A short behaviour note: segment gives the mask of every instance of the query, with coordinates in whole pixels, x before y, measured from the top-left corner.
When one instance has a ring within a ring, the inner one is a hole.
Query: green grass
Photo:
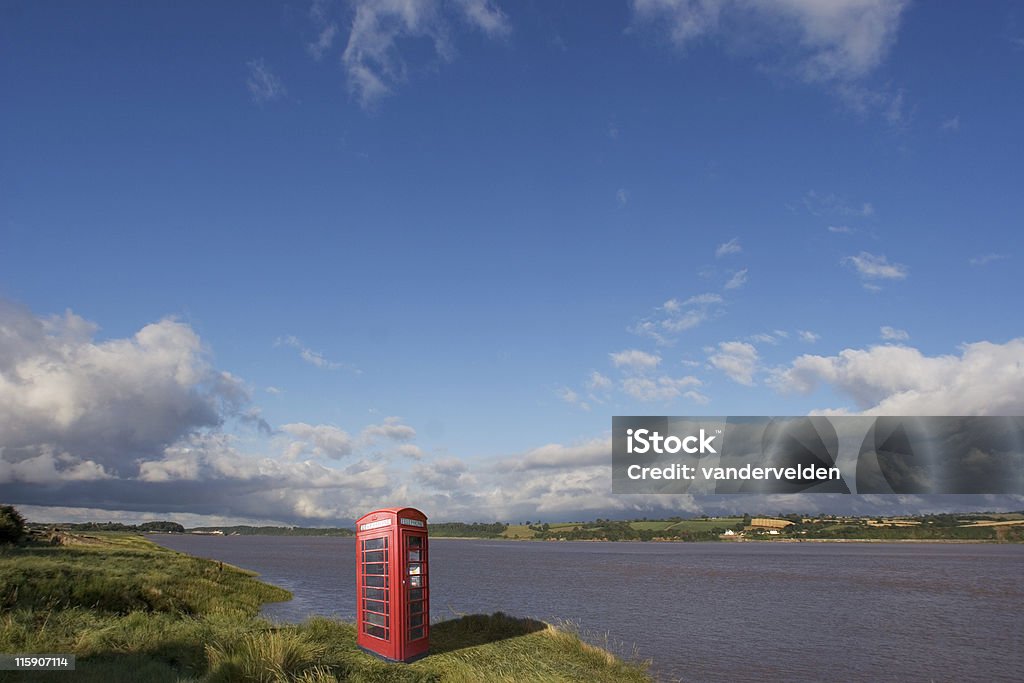
[[[673,530],[692,531],[709,531],[715,528],[729,529],[733,527],[738,523],[743,521],[743,517],[731,517],[729,518],[720,518],[704,520],[702,519],[695,519],[685,520],[671,524],[664,528]]]
[[[506,538],[521,539],[530,539],[534,538],[535,532],[526,525],[513,525],[509,524],[502,536]]]
[[[658,520],[660,521],[638,521],[630,522],[630,526],[634,529],[639,530],[661,531],[673,526],[674,523],[670,521]]]
[[[619,660],[605,650],[587,644],[571,629],[557,629],[541,622],[501,614],[465,616],[431,625],[431,655],[410,665],[386,663],[355,648],[355,625],[318,618],[296,625],[273,625],[257,616],[261,603],[290,598],[286,591],[258,582],[250,572],[170,551],[134,536],[90,534],[81,546],[35,546],[0,549],[0,653],[74,653],[77,658],[76,672],[0,672],[0,681],[84,681],[88,683],[197,681],[206,683],[298,681],[312,683],[335,681],[371,682],[572,681],[649,681],[642,664]]]

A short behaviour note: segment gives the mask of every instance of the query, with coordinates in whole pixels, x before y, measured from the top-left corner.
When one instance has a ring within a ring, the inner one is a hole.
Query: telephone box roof
[[[384,513],[397,516],[398,515],[405,512],[411,512],[422,517],[425,521],[428,517],[421,511],[415,508],[409,507],[394,507],[382,508],[368,512],[357,520],[357,524],[362,520],[369,516]]]

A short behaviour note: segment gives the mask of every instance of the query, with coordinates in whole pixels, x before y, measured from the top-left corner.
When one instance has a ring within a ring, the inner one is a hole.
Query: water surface
[[[565,543],[431,539],[432,617],[435,621],[464,613],[504,612],[550,621],[571,620],[603,646],[605,635],[627,654],[635,643],[661,679],[693,681],[840,680],[901,681],[1024,681],[1024,586],[1024,545],[887,543]],[[156,535],[153,540],[186,553],[221,560],[259,572],[262,579],[294,592],[294,601],[265,606],[264,615],[277,621],[299,621],[313,614],[355,619],[355,544],[352,538]]]

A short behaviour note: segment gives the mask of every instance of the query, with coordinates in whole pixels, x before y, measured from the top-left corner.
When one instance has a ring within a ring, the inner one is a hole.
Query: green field
[[[685,520],[668,525],[665,529],[688,531],[709,531],[716,528],[728,529],[743,521],[743,517],[727,517],[729,518],[701,519]]]
[[[536,539],[545,537],[556,537],[574,531],[583,530],[597,536],[610,527],[626,524],[630,528],[636,531],[651,532],[656,536],[658,532],[667,531],[671,532],[668,537],[680,532],[688,533],[709,532],[715,529],[725,529],[733,527],[743,519],[739,517],[681,520],[650,520],[623,522],[574,522],[554,523],[547,525],[548,531],[543,535],[536,530],[540,525],[534,524],[532,529],[526,525],[509,525],[502,535],[506,539]]]
[[[513,525],[509,524],[502,537],[516,539],[532,539],[536,533],[526,525]]]
[[[644,530],[661,531],[673,525],[674,523],[670,521],[635,521],[630,523],[631,527],[638,530]]]
[[[263,602],[290,599],[286,591],[257,581],[251,572],[167,550],[139,537],[120,534],[65,535],[64,540],[75,545],[0,547],[0,653],[76,654],[76,672],[0,672],[0,681],[173,682],[301,682],[305,683],[399,681],[419,682],[520,681],[649,681],[642,664],[623,662],[604,650],[587,644],[570,630],[558,629],[538,621],[499,614],[465,616],[431,625],[431,655],[411,665],[386,663],[356,649],[353,624],[318,618],[296,625],[273,625],[257,616]]]

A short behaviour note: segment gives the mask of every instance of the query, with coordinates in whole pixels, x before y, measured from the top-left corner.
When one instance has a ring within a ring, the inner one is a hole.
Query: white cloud
[[[625,207],[628,203],[630,198],[630,194],[628,190],[624,188],[619,188],[616,193],[616,201],[619,207]]]
[[[427,41],[432,47],[433,55],[444,62],[454,58],[455,51],[451,39],[452,30],[446,13],[453,9],[459,18],[492,38],[506,36],[511,30],[505,15],[488,0],[459,0],[449,3],[440,3],[433,0],[354,0],[355,12],[348,38],[341,60],[347,74],[350,89],[363,107],[370,107],[407,79],[409,67],[402,55],[401,44]]]
[[[556,390],[556,393],[561,400],[569,404],[575,404],[579,401],[579,397],[578,393],[567,387],[562,387]]]
[[[368,426],[362,430],[361,435],[362,440],[368,443],[380,439],[387,439],[397,441],[408,441],[416,437],[416,432],[414,428],[403,423],[399,417],[392,416],[384,419],[382,423]]]
[[[690,297],[683,301],[674,298],[667,301],[657,309],[656,315],[640,321],[628,329],[632,333],[653,339],[659,344],[670,344],[674,336],[696,327],[709,318],[712,313],[712,307],[724,303],[723,297],[716,293],[703,293]]]
[[[809,190],[800,200],[806,211],[815,216],[859,217],[867,218],[875,214],[875,210],[873,204],[869,202],[856,203],[832,193],[821,194],[814,190]],[[843,226],[828,229],[834,232],[843,232],[848,229]]]
[[[800,340],[807,343],[815,343],[820,339],[820,335],[812,331],[802,330],[797,330],[797,335]]]
[[[749,386],[754,384],[753,376],[757,372],[759,365],[759,356],[755,347],[748,343],[736,341],[720,342],[716,350],[710,350],[709,362],[713,367],[724,372],[735,382]]]
[[[735,272],[729,280],[724,285],[724,289],[731,290],[741,288],[747,281],[747,277],[748,269],[742,269]]]
[[[846,349],[834,356],[803,355],[795,359],[790,366],[775,373],[775,383],[780,389],[808,393],[823,383],[851,397],[865,415],[1024,415],[1024,337],[1001,344],[984,341],[962,345],[959,355],[927,356],[912,347],[890,345],[874,346],[867,349]],[[848,412],[840,408],[824,412]]]
[[[960,124],[960,120],[958,115],[957,115],[943,121],[940,127],[941,130],[948,132],[955,132],[959,130]]]
[[[721,295],[714,293],[703,293],[689,298],[683,302],[682,306],[701,306],[722,303],[723,299]],[[668,308],[668,304],[666,302],[666,309]],[[676,300],[670,300],[674,302]]]
[[[555,392],[559,399],[568,404],[578,406],[581,410],[590,411],[590,405],[575,391],[568,387],[563,386],[556,390]]]
[[[340,459],[353,453],[355,444],[351,436],[345,431],[335,426],[323,424],[317,425],[312,425],[305,423],[293,423],[280,426],[280,430],[296,438],[289,446],[287,456],[292,459],[311,454],[317,457],[322,457],[332,459]]]
[[[511,26],[506,15],[489,0],[454,0],[454,4],[461,12],[465,20],[475,27],[481,30],[491,38],[500,38],[508,36],[511,32]]]
[[[856,97],[850,91],[857,83],[870,75],[884,60],[895,41],[907,0],[641,0],[633,0],[634,23],[664,27],[671,41],[679,48],[684,49],[704,38],[723,41],[736,53],[756,54],[765,71],[783,71],[802,81],[833,86],[840,98],[867,107],[870,92],[877,98],[883,95],[860,86]],[[889,112],[898,111],[901,106],[890,99],[883,104]],[[879,102],[870,102],[871,106],[879,108]],[[768,56],[770,61],[762,61],[762,55]]]
[[[1009,254],[1001,253],[987,253],[989,254],[980,255],[969,259],[969,264],[974,267],[983,266],[995,261],[1001,260],[1009,258]]]
[[[902,90],[897,90],[873,88],[856,83],[838,83],[834,89],[836,96],[854,113],[861,116],[877,113],[891,126],[898,127],[907,122],[907,114],[904,109],[904,94]]]
[[[618,352],[609,354],[612,362],[615,367],[637,372],[647,371],[656,368],[662,359],[659,355],[649,353],[635,349],[629,349]]]
[[[721,258],[728,255],[738,253],[743,251],[738,238],[733,238],[728,241],[719,245],[716,249],[715,254],[716,258]]]
[[[909,339],[909,335],[905,330],[894,328],[890,326],[882,326],[880,329],[880,334],[882,339],[892,341],[905,341]]]
[[[310,54],[315,60],[319,61],[323,56],[333,45],[338,29],[336,23],[331,23],[326,25],[321,29],[316,41],[312,42],[307,45],[307,49]]]
[[[278,395],[282,393],[282,391],[280,388],[273,386],[267,386],[264,390],[267,394]]]
[[[877,255],[862,251],[858,255],[846,257],[841,261],[845,264],[853,266],[863,280],[898,280],[905,279],[909,273],[909,268],[903,264],[895,263],[890,263],[885,255]]]
[[[687,311],[677,316],[664,319],[660,323],[662,330],[672,333],[679,333],[698,326],[708,318],[708,311],[704,308]]]
[[[592,371],[588,378],[586,385],[589,390],[596,392],[606,392],[612,389],[613,384],[611,379],[597,371]]]
[[[285,95],[286,91],[282,82],[266,65],[263,59],[258,59],[247,62],[248,74],[246,85],[254,101],[258,103],[262,103],[277,100]]]
[[[421,448],[414,444],[404,443],[398,445],[396,449],[397,453],[405,457],[418,460],[423,458],[424,454]]]
[[[855,232],[853,228],[843,225],[845,226],[828,226],[827,230],[832,233],[839,234],[852,234]]]
[[[695,376],[688,376],[677,378],[665,376],[655,378],[643,377],[627,377],[622,382],[622,388],[625,393],[634,398],[641,401],[666,401],[679,397],[687,388],[699,386],[703,383]]]
[[[361,375],[361,371],[350,365],[329,360],[321,352],[313,350],[307,347],[296,336],[290,335],[276,340],[274,345],[277,347],[286,346],[297,350],[301,359],[307,363],[316,367],[329,370],[347,369]]]
[[[408,441],[416,432],[393,417],[366,428],[358,440],[336,426],[296,422],[282,426],[280,434],[263,443],[281,455],[271,458],[239,451],[236,445],[243,438],[222,433],[221,424],[230,419],[255,425],[263,432],[270,432],[242,379],[211,367],[202,341],[188,325],[168,319],[145,326],[132,337],[95,341],[97,327],[70,312],[58,317],[42,318],[0,299],[0,498],[14,503],[175,512],[186,509],[195,514],[295,521],[347,518],[379,505],[406,482],[403,469],[389,470],[390,455],[419,459],[421,451]],[[391,450],[373,454],[372,461],[360,456],[359,448],[371,448],[381,439]],[[331,467],[301,458],[309,455],[335,461]]]
[[[603,437],[571,445],[553,443],[534,448],[520,455],[508,459],[499,465],[500,470],[524,470],[581,467],[600,465],[611,466],[611,442]]]

